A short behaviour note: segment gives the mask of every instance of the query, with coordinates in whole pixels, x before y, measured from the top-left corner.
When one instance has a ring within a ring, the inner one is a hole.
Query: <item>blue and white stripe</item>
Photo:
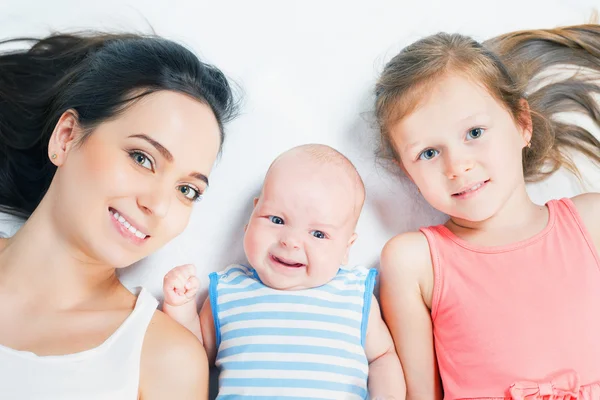
[[[296,400],[321,399],[365,399],[367,395],[368,362],[364,350],[364,343],[376,271],[360,267],[349,269],[341,268],[334,279],[321,287],[296,291],[283,291],[270,288],[262,284],[255,270],[243,265],[232,265],[222,272],[210,274],[209,293],[216,331],[218,352],[215,365],[220,369],[218,400],[248,398],[261,400],[274,399]]]

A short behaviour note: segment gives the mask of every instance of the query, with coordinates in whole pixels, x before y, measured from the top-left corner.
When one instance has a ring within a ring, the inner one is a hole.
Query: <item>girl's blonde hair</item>
[[[400,162],[390,135],[390,128],[413,110],[431,86],[446,73],[459,73],[482,84],[511,114],[518,124],[526,124],[527,111],[531,114],[533,129],[531,147],[523,149],[523,168],[526,181],[541,180],[564,165],[577,174],[576,168],[562,149],[573,149],[585,154],[600,165],[600,141],[582,127],[549,118],[556,113],[571,111],[584,113],[600,127],[600,108],[593,95],[600,95],[600,24],[588,24],[545,30],[531,30],[509,33],[489,40],[481,44],[471,38],[458,34],[439,33],[420,40],[406,47],[387,64],[376,86],[376,115],[381,131],[382,152]],[[549,83],[530,93],[526,93],[527,88],[541,84],[540,72],[554,66],[574,66],[582,69],[566,79]]]

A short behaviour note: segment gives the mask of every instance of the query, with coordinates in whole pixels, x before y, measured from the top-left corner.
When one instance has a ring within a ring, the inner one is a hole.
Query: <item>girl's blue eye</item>
[[[420,153],[418,158],[422,160],[429,160],[433,158],[439,154],[439,151],[435,150],[436,149],[429,148]]]
[[[321,231],[316,230],[309,233],[315,237],[321,239],[325,239],[326,237],[325,233],[324,233]]]
[[[473,128],[475,129],[471,129],[467,134],[467,137],[471,139],[476,139],[480,138],[483,134],[484,133],[484,129],[482,128]]]
[[[284,223],[283,219],[277,216],[270,216],[268,217],[271,222],[275,224],[284,224]]]

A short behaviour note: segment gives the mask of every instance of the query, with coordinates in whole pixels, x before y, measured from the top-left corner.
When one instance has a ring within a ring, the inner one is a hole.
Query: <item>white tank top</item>
[[[28,351],[19,351],[0,345],[0,399],[7,400],[133,400],[138,399],[141,353],[144,336],[158,304],[157,300],[143,287],[140,291],[133,311],[123,323],[106,341],[96,348],[73,354],[54,356],[38,356]]]

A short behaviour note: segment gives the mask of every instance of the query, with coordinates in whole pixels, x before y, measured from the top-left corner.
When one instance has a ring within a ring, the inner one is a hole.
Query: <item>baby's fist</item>
[[[165,275],[163,283],[164,302],[171,306],[180,306],[190,301],[193,301],[200,285],[199,279],[195,275],[196,271],[194,265],[189,264],[180,266],[174,268]]]

